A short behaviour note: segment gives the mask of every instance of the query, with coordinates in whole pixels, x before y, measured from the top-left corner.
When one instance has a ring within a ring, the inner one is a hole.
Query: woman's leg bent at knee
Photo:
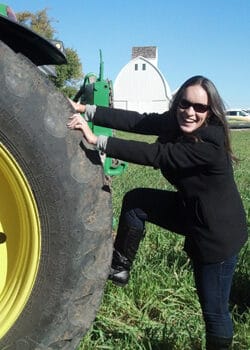
[[[126,233],[130,229],[136,230],[139,238],[142,239],[145,229],[145,222],[149,222],[169,230],[180,233],[182,234],[185,226],[181,216],[182,212],[181,207],[182,203],[179,194],[175,192],[144,188],[139,188],[128,192],[125,196],[124,195],[115,244],[115,248],[123,252],[125,246],[128,244],[127,239],[128,238]]]
[[[161,190],[146,188],[138,188],[128,192],[124,195],[122,206],[119,223],[119,226],[125,223],[131,226],[136,226],[139,230],[144,229],[146,220],[147,221],[161,227],[177,233],[183,234],[186,227],[184,215],[183,211],[185,210],[182,199],[178,192]]]
[[[145,222],[147,221],[170,230],[181,233],[183,227],[180,225],[184,222],[180,218],[181,213],[180,210],[181,202],[180,197],[177,192],[173,192],[160,190],[142,188],[138,188],[129,192],[124,196],[122,206],[116,238],[114,244],[114,250],[112,267],[114,271],[118,271],[120,266],[129,271],[132,265],[145,231]],[[121,274],[113,273],[110,279],[113,279]],[[128,275],[127,273],[126,283],[128,279]]]

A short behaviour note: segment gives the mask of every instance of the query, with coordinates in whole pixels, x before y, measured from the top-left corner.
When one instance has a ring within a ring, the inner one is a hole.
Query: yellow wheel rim
[[[24,174],[8,150],[0,143],[0,191],[1,195],[0,200],[0,339],[4,336],[13,325],[24,308],[30,296],[36,277],[39,264],[41,246],[40,224],[37,206],[30,187]]]

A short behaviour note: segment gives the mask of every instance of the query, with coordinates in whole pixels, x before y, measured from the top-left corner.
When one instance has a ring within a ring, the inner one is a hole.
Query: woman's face
[[[186,88],[180,101],[177,110],[177,119],[180,129],[185,133],[191,133],[200,127],[205,121],[209,115],[210,109],[208,103],[208,96],[206,91],[199,85],[194,85]]]

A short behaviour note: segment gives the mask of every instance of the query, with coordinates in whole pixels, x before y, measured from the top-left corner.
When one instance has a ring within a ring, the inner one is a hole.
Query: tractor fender
[[[0,14],[0,40],[7,44],[13,51],[17,53],[21,53],[32,61],[36,65],[57,65],[66,64],[67,62],[66,58],[63,52],[59,49],[50,41],[41,36],[27,27],[16,22]]]

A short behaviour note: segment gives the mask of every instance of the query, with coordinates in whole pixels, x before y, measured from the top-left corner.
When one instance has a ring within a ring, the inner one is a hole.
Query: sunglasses
[[[181,101],[179,103],[179,108],[183,109],[187,109],[191,107],[193,107],[194,111],[198,113],[204,113],[208,111],[210,107],[209,105],[198,103],[193,103],[185,99],[181,99]]]

